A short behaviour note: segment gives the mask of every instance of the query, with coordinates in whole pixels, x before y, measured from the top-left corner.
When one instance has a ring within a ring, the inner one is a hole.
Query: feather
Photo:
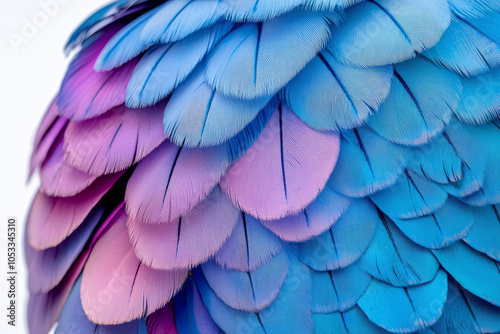
[[[31,294],[38,294],[47,293],[58,285],[69,270],[72,265],[84,248],[97,225],[103,215],[104,207],[96,207],[88,216],[81,225],[68,238],[61,242],[58,246],[44,250],[36,250],[26,243],[25,248],[26,257],[30,273],[29,278],[29,289]]]
[[[176,146],[166,141],[140,162],[128,182],[125,196],[128,214],[133,218],[147,224],[166,223],[173,221],[193,208],[204,199],[221,179],[229,165],[226,149],[222,146],[203,149],[193,149]]]
[[[438,135],[429,143],[413,149],[412,156],[408,167],[414,172],[419,174],[436,183],[443,184],[455,183],[461,181],[464,176],[463,167],[466,167],[463,161],[454,148],[453,143],[447,140],[446,136]]]
[[[443,268],[463,287],[475,295],[497,306],[500,306],[500,289],[498,289],[498,283],[500,280],[500,264],[483,254],[476,251],[461,241],[444,249],[433,250],[433,252]]]
[[[129,234],[135,252],[139,259],[146,265],[156,269],[165,269],[170,270],[178,268],[191,268],[206,260],[217,252],[231,234],[239,215],[238,211],[232,204],[221,192],[217,187],[205,200],[185,215],[172,221],[161,224],[148,224],[136,219],[131,219],[128,224]]]
[[[358,306],[355,307],[345,312],[342,312],[326,314],[319,313],[317,314],[313,314],[314,327],[314,333],[319,334],[348,334],[353,333],[387,334],[388,332],[377,326],[368,319]]]
[[[338,133],[319,133],[306,125],[289,109],[280,105],[271,118],[265,129],[254,144],[241,159],[236,162],[228,171],[221,182],[222,189],[233,201],[242,210],[260,219],[278,219],[291,214],[296,214],[312,202],[325,185],[336,163],[339,147]]]
[[[224,268],[243,271],[253,271],[265,264],[269,261],[282,250],[283,244],[280,239],[261,225],[260,221],[245,213],[241,212],[230,237],[214,256],[214,261]]]
[[[350,205],[350,199],[334,192],[327,186],[314,201],[310,204],[301,212],[293,216],[288,216],[279,220],[269,221],[262,221],[262,224],[285,241],[300,242],[308,240],[323,233],[327,230],[343,215]]]
[[[40,174],[41,184],[39,190],[45,194],[51,196],[68,197],[73,196],[84,190],[86,188],[96,180],[97,176],[91,175],[71,166],[64,158],[63,139],[59,137],[44,162],[40,168]]]
[[[331,176],[329,184],[337,191],[346,196],[361,197],[375,193],[375,192],[393,185],[405,168],[410,156],[410,151],[405,147],[393,144],[379,136],[367,128],[359,128],[351,131],[342,133],[340,154],[338,162]]]
[[[402,219],[393,219],[394,222],[403,233],[414,242],[426,248],[435,249],[446,247],[458,240],[463,239],[469,232],[472,226],[479,223],[474,219],[473,212],[469,206],[450,197],[447,202],[442,207],[432,214],[417,218],[404,220]]]
[[[312,271],[312,291],[313,313],[323,313],[344,312],[354,307],[359,299],[364,294],[372,279],[358,265],[354,264],[342,269],[323,272]]]
[[[424,52],[423,56],[431,60],[437,64],[441,65],[462,75],[472,76],[487,72],[492,68],[500,66],[500,36],[495,33],[498,28],[499,13],[497,13],[488,19],[483,16],[480,20],[471,18],[454,17],[449,28],[443,35],[438,44],[429,50]],[[488,26],[484,27],[480,27],[477,25],[484,21],[486,22],[490,21]]]
[[[433,327],[435,334],[462,333],[495,333],[500,331],[500,308],[494,306],[471,294],[458,285],[453,280],[449,280],[447,301],[442,316]]]
[[[47,108],[46,112],[39,125],[36,133],[33,146],[35,149],[39,147],[42,141],[47,135],[50,130],[54,125],[57,120],[59,119],[57,109],[57,95],[52,101],[48,108]]]
[[[176,294],[174,298],[174,310],[175,326],[179,334],[199,334],[197,333],[192,333],[191,328],[193,324],[192,316],[188,319],[187,300],[187,290],[191,288],[194,280],[191,274],[184,285],[183,289]],[[161,332],[157,334],[162,334]]]
[[[500,205],[493,205],[483,208],[475,208],[473,217],[474,223],[468,235],[464,240],[467,244],[478,251],[482,252],[491,258],[497,261],[500,261],[500,247],[499,243],[500,237]]]
[[[334,270],[346,267],[358,260],[365,252],[373,238],[380,218],[374,205],[369,201],[365,199],[359,199],[352,202],[350,207],[332,227],[331,229],[317,237],[299,245],[299,251],[300,259],[310,267],[315,270],[319,271]]]
[[[255,24],[249,23],[238,27],[221,41],[209,57],[206,74],[207,82],[215,89],[225,95],[248,99],[263,96],[273,95],[289,81],[325,46],[330,34],[327,17],[323,13],[294,11],[265,22]]]
[[[141,34],[140,39],[143,43],[151,44],[156,43],[170,43],[180,40],[201,29],[211,26],[219,20],[220,15],[217,11],[219,0],[181,0],[177,1],[169,1],[160,6],[158,12],[149,19]]]
[[[93,65],[93,67],[96,72],[109,71],[122,65],[128,62],[148,49],[149,45],[141,40],[140,38],[142,31],[152,17],[158,10],[157,7],[140,16],[129,23],[113,36],[105,45]]]
[[[147,317],[146,321],[148,334],[177,334],[177,328],[176,330],[174,311],[172,301],[160,309],[156,311]]]
[[[188,37],[178,42],[151,48],[141,59],[136,67],[128,84],[127,89],[126,105],[133,107],[141,107],[151,105],[170,94],[178,85],[182,83],[199,63],[230,30],[234,24],[225,22],[194,33]]]
[[[112,174],[100,178],[82,192],[74,196],[65,198],[57,197],[50,197],[39,192],[33,201],[27,221],[27,233],[29,242],[32,247],[38,250],[42,250],[57,246],[68,236],[80,226],[84,220],[99,201],[109,190],[122,174]]]
[[[195,272],[196,281],[204,303],[209,311],[213,319],[222,330],[227,333],[233,333],[238,332],[247,333],[251,332],[260,334],[271,333],[308,333],[312,332],[311,302],[311,280],[309,270],[297,260],[293,260],[290,264],[290,272],[282,287],[280,292],[273,304],[267,308],[257,313],[248,313],[231,308],[221,301],[211,289],[200,271]]]
[[[207,262],[201,266],[205,278],[210,287],[219,298],[230,307],[234,309],[253,313],[261,311],[271,305],[277,297],[288,274],[289,270],[289,261],[285,251],[275,256],[267,263],[253,271],[240,271],[225,269],[213,262]]]
[[[65,159],[68,163],[85,172],[95,175],[114,173],[125,169],[138,162],[146,156],[166,138],[161,125],[165,103],[160,103],[152,107],[145,109],[128,109],[122,105],[99,117],[81,122],[70,122],[64,138]]]
[[[500,2],[497,0],[449,0],[450,6],[454,13],[458,14],[463,17],[471,17],[473,18],[480,17],[491,12],[500,11]]]
[[[378,66],[401,62],[415,56],[415,52],[420,52],[433,46],[437,43],[451,22],[449,7],[446,0],[423,0],[419,1],[407,0],[396,1],[390,0],[369,0],[346,9],[346,21],[336,29],[332,30],[331,44],[336,47],[331,51],[342,62],[349,65],[362,66]]]
[[[320,11],[332,11],[332,12],[338,9],[338,7],[342,6],[342,3],[346,1],[347,0],[302,0],[303,5],[301,7],[302,9]]]
[[[442,132],[446,124],[450,121],[452,113],[458,106],[461,95],[462,87],[461,81],[458,75],[436,66],[423,58],[417,58],[394,66],[394,77],[389,95],[376,114],[368,120],[367,124],[382,136],[396,143],[406,145],[421,145],[428,142],[438,134]]]
[[[395,185],[387,189],[381,191],[371,196],[374,203],[387,215],[399,219],[408,219],[430,214],[441,208],[448,198],[448,194],[437,185],[423,177],[407,169],[404,174],[399,178]]]
[[[447,274],[441,269],[431,282],[418,286],[406,288],[398,288],[376,280],[373,280],[365,293],[358,302],[359,306],[372,322],[385,329],[392,332],[403,333],[414,332],[425,328],[435,323],[441,316],[446,299],[447,283]]]
[[[423,284],[431,281],[435,276],[439,268],[439,264],[435,258],[429,250],[418,245],[409,240],[386,216],[380,213],[382,222],[377,228],[374,238],[365,253],[361,258],[358,265],[369,274],[375,278],[396,287],[405,287]]]
[[[135,255],[128,234],[126,225],[127,217],[124,208],[114,218],[115,222],[104,236],[97,242],[90,255],[82,275],[81,296],[83,308],[88,318],[95,323],[108,325],[126,322],[151,314],[165,305],[181,287],[187,275],[187,270],[175,270],[171,271],[155,270],[140,261]]]
[[[188,289],[187,294],[187,303],[189,326],[191,330],[191,333],[202,334],[200,333],[213,334],[221,334],[222,332],[210,315],[203,302],[202,298],[196,285],[196,281],[193,279]]]
[[[178,145],[183,144],[188,147],[207,146],[217,145],[226,141],[236,135],[248,125],[266,105],[272,98],[267,96],[250,100],[243,100],[225,96],[208,85],[204,78],[204,67],[200,65],[188,80],[176,89],[165,109],[164,120],[165,131],[172,142]]]
[[[290,106],[305,123],[319,130],[328,130],[349,129],[361,125],[373,111],[378,109],[387,96],[391,87],[392,71],[392,66],[365,68],[346,66],[336,60],[332,53],[333,45],[329,44],[326,48],[315,57],[288,85],[285,90],[285,98]]]
[[[104,334],[135,333],[139,334],[140,325],[143,320],[136,320],[129,322],[116,325],[98,325],[90,321],[85,314],[82,308],[82,304],[80,296],[81,284],[81,275],[73,287],[65,304],[58,322],[55,332],[55,334],[63,334],[76,332],[95,333]]]
[[[461,96],[461,102],[455,113],[455,114],[460,121],[471,124],[481,124],[489,122],[496,118],[500,118],[500,70],[497,70],[473,77],[462,79],[464,89]]]
[[[221,0],[219,6],[218,10],[227,20],[236,21],[254,21],[256,22],[268,20],[292,10],[305,2],[304,0],[284,0],[280,1],[270,0]]]
[[[116,32],[116,28],[107,32],[94,41],[80,52],[71,63],[61,86],[57,102],[59,115],[74,120],[78,121],[95,117],[100,115],[112,108],[124,103],[126,88],[129,80],[136,65],[137,59],[132,61],[119,68],[106,72],[95,72],[93,66],[98,56],[104,45],[111,37]]]

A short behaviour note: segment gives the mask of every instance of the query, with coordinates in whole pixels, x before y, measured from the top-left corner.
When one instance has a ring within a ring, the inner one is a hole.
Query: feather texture
[[[147,327],[147,333],[152,334],[177,334],[177,330],[175,324],[175,318],[174,314],[173,303],[171,302],[166,305],[160,309],[156,311],[147,317],[146,321]]]
[[[500,239],[500,212],[499,205],[493,205],[483,208],[476,208],[473,215],[474,223],[468,235],[464,240],[468,245],[479,251],[484,253],[496,261],[500,261],[500,246],[498,242]]]
[[[356,306],[345,312],[332,313],[326,314],[321,313],[313,314],[314,328],[316,334],[338,334],[361,333],[383,334],[387,334],[388,332],[377,326],[368,319],[358,306]]]
[[[244,211],[258,218],[265,219],[278,219],[290,214],[296,214],[307,206],[318,194],[324,187],[337,159],[339,146],[337,133],[325,133],[317,132],[307,126],[289,109],[280,105],[271,118],[265,129],[254,144],[241,159],[232,166],[222,180],[221,185],[224,192]]]

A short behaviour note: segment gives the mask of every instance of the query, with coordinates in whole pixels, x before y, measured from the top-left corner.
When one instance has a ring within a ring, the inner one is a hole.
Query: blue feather
[[[214,334],[223,333],[220,329],[215,323],[211,317],[203,302],[197,287],[196,282],[193,278],[187,288],[187,311],[190,331],[194,334]]]
[[[369,201],[365,199],[354,200],[349,208],[333,226],[330,230],[311,240],[299,245],[299,254],[301,260],[313,269],[318,271],[333,270],[346,267],[358,260],[365,252],[373,238],[377,226],[380,219],[375,206]]]
[[[176,326],[178,334],[198,334],[196,333],[192,333],[190,327],[188,316],[187,301],[187,295],[188,291],[193,285],[194,278],[189,277],[184,285],[182,290],[177,293],[174,298],[174,311]]]
[[[140,36],[141,42],[146,44],[167,43],[178,41],[199,30],[210,26],[217,22],[221,16],[217,11],[219,0],[179,0],[175,1],[168,1],[159,7],[157,13],[149,19]]]
[[[476,251],[469,246],[462,242],[457,243],[444,249],[432,250],[435,256],[446,271],[462,286],[470,292],[479,297],[497,306],[500,306],[500,291],[499,287],[500,277],[500,264],[481,253]]]
[[[445,247],[465,237],[473,225],[475,226],[477,222],[474,218],[472,209],[467,205],[450,197],[447,202],[438,210],[432,214],[417,218],[405,220],[397,219],[392,219],[403,233],[414,242],[424,247],[432,249],[436,249]]]
[[[319,313],[317,314],[313,314],[314,327],[314,334],[385,334],[390,333],[372,323],[357,305],[351,309],[345,312],[332,313],[326,314]]]
[[[445,184],[454,183],[459,181],[464,177],[463,168],[463,161],[456,153],[452,144],[442,135],[438,135],[428,144],[418,147],[413,150],[412,157],[410,161],[409,166],[413,171],[423,176],[436,183]]]
[[[94,69],[97,71],[107,71],[120,66],[142,53],[149,47],[149,45],[139,40],[139,37],[143,28],[151,17],[158,9],[153,9],[133,21],[123,28],[110,39],[101,52],[94,65]]]
[[[231,308],[247,312],[258,312],[272,304],[278,295],[288,274],[289,268],[289,262],[285,250],[265,264],[253,271],[240,271],[225,269],[213,262],[208,262],[202,265],[203,274],[206,280],[216,295]]]
[[[176,43],[163,45],[150,49],[140,60],[133,73],[127,88],[127,97],[126,102],[127,106],[136,108],[152,105],[169,95],[179,84],[183,82],[193,70],[218,42],[224,36],[229,32],[233,25],[232,23],[221,23],[200,31],[196,32],[184,39]]]
[[[414,218],[432,213],[441,207],[446,201],[448,197],[447,193],[437,185],[424,177],[417,174],[407,169],[404,174],[400,177],[395,185],[387,189],[381,191],[371,196],[371,198],[378,207],[386,214],[391,217],[402,219]]]
[[[117,325],[98,325],[90,321],[87,317],[83,309],[80,297],[81,281],[81,275],[75,283],[60,315],[55,332],[56,334],[77,333],[79,332],[84,333],[115,334],[128,333],[144,334],[144,319],[140,319]]]
[[[365,68],[352,67],[341,64],[334,58],[332,53],[333,45],[330,44],[308,64],[306,68],[295,77],[285,89],[285,97],[289,105],[302,120],[312,127],[321,130],[349,129],[358,126],[372,114],[373,110],[377,110],[388,94],[391,86],[392,72],[392,66]]]
[[[266,22],[255,24],[244,24],[233,31],[221,41],[209,57],[206,75],[207,80],[210,85],[225,95],[248,99],[260,96],[273,95],[297,74],[325,45],[330,35],[329,24],[329,17],[322,13],[303,11],[296,11],[288,13]]]
[[[283,0],[279,1],[271,0],[221,0],[218,11],[227,19],[233,21],[265,21],[291,10],[304,3],[304,0]]]
[[[415,52],[420,52],[433,46],[438,42],[444,32],[448,27],[451,20],[449,6],[445,0],[422,0],[418,1],[410,0],[391,1],[387,0],[372,0],[362,2],[346,10],[347,18],[345,22],[332,32],[332,43],[335,47],[333,51],[336,57],[345,64],[360,66],[376,66],[397,63],[414,57]]]
[[[448,1],[453,12],[463,17],[475,18],[483,16],[489,13],[496,12],[500,11],[500,2],[497,0],[450,0]]]
[[[474,296],[455,283],[453,280],[449,280],[447,301],[442,316],[433,327],[434,333],[439,334],[483,333],[493,333],[500,332],[500,308],[494,306]]]
[[[309,269],[303,265],[296,259],[292,259],[290,265],[290,272],[277,298],[271,306],[257,313],[248,313],[231,308],[221,301],[211,289],[200,271],[195,272],[197,282],[203,301],[217,325],[226,333],[249,332],[258,334],[273,333],[307,333],[312,332],[311,295],[311,281]]]
[[[242,212],[230,237],[217,253],[215,254],[214,259],[218,264],[224,268],[243,271],[253,271],[269,261],[283,249],[283,242],[274,234],[261,225],[260,221],[251,216]]]
[[[366,196],[393,185],[405,168],[410,156],[410,150],[405,147],[394,144],[382,138],[367,128],[354,129],[354,130],[342,133],[339,159],[330,179],[331,186],[339,192],[347,196],[358,197]]]
[[[491,206],[480,208],[476,208],[474,211],[474,223],[468,235],[464,240],[471,247],[487,255],[496,261],[500,261],[500,205],[491,205]]]
[[[463,85],[463,89],[461,97],[461,102],[455,113],[459,121],[471,124],[481,124],[492,121],[493,119],[500,118],[500,70],[496,70],[484,74],[469,78],[462,79]]]
[[[406,288],[398,288],[376,280],[372,281],[366,292],[358,302],[359,306],[369,319],[379,326],[391,332],[404,333],[414,332],[425,328],[435,323],[441,316],[446,299],[447,283],[447,274],[441,269],[431,282],[418,286]]]
[[[377,279],[398,287],[404,287],[418,285],[429,282],[434,278],[439,268],[438,262],[429,250],[414,243],[410,240],[385,216],[381,214],[382,223],[377,228],[375,236],[366,252],[359,261],[359,266],[369,274]]]
[[[363,295],[371,281],[371,277],[364,272],[358,265],[354,264],[343,269],[332,271],[322,272],[312,271],[312,293],[313,313],[323,313],[344,312],[354,307],[361,296]]]
[[[458,75],[436,66],[430,61],[418,58],[394,66],[394,77],[389,95],[378,111],[366,123],[382,136],[396,143],[406,145],[420,145],[426,143],[442,131],[451,118],[452,112],[458,107],[462,85]]]
[[[201,63],[188,79],[175,90],[165,109],[164,122],[165,131],[172,142],[189,147],[206,146],[213,146],[226,141],[236,135],[246,127],[268,103],[271,97],[263,97],[252,100],[242,100],[224,95],[212,88],[204,81],[203,74],[204,67]]]
[[[490,26],[483,26],[484,30],[477,26],[488,19],[484,18],[477,20],[470,18],[466,19],[459,17],[455,17],[450,26],[443,36],[439,43],[431,49],[423,53],[423,55],[434,62],[463,75],[471,76],[487,72],[493,67],[498,67],[500,64],[500,36],[495,33],[498,29],[499,13],[491,18],[498,21],[490,22]]]

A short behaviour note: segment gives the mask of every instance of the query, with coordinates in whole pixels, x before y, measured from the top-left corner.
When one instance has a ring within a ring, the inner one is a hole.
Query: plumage
[[[187,306],[189,326],[191,333],[211,333],[213,334],[222,333],[221,329],[215,323],[211,317],[210,314],[204,304],[196,284],[196,281],[193,279],[188,287],[187,296]]]
[[[148,316],[146,321],[147,327],[147,333],[154,334],[177,334],[177,330],[175,324],[175,318],[174,313],[173,304],[174,303],[170,302],[162,308],[156,311],[149,316]]]
[[[464,240],[468,245],[481,252],[484,253],[496,261],[500,261],[500,245],[498,241],[500,237],[500,222],[499,205],[492,205],[481,208],[474,208],[473,215],[474,224]]]
[[[338,154],[338,133],[318,133],[307,126],[288,108],[280,105],[271,118],[263,132],[242,158],[237,161],[227,172],[221,183],[221,188],[233,201],[240,208],[258,218],[265,219],[278,219],[290,214],[296,214],[307,206],[319,193],[324,187],[328,178],[336,163]],[[245,178],[240,177],[245,174]]]
[[[361,333],[383,334],[390,333],[371,322],[357,305],[351,309],[345,312],[329,313],[319,313],[313,314],[314,327],[315,333],[322,334],[338,334]]]

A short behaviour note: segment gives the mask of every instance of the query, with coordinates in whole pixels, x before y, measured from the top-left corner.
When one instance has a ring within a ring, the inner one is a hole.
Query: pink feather
[[[268,220],[277,219],[298,213],[314,200],[324,187],[335,166],[339,152],[339,135],[335,132],[322,132],[316,131],[306,125],[289,108],[281,107],[274,113],[260,136],[243,157],[230,168],[221,183],[222,190],[244,211],[255,217]]]
[[[125,210],[121,210],[115,217],[116,221],[95,245],[91,253],[83,272],[81,290],[82,305],[86,314],[91,321],[98,324],[115,324],[127,322],[141,317],[145,314],[149,315],[166,305],[169,301],[181,287],[187,276],[188,270],[176,270],[172,271],[156,270],[148,267],[135,256],[128,234],[126,225],[127,217]]]
[[[70,164],[87,173],[98,175],[112,173],[123,170],[138,162],[164,141],[166,137],[163,128],[163,114],[165,107],[165,103],[159,103],[152,107],[141,109],[130,109],[122,105],[96,118],[80,122],[70,122],[65,134],[64,147],[66,154],[65,158]]]
[[[136,219],[129,220],[129,234],[138,257],[148,265],[154,268],[161,269],[191,268],[204,261],[215,253],[229,237],[239,217],[239,212],[220,190],[219,188],[215,188],[208,198],[187,214],[171,222],[162,224],[145,224],[141,221]]]
[[[133,218],[147,224],[153,223],[167,223],[174,220],[189,211],[202,201],[219,182],[229,165],[227,151],[225,146],[220,146],[198,149],[179,147],[169,142],[165,142],[138,164],[128,183],[125,196],[128,214]]]

